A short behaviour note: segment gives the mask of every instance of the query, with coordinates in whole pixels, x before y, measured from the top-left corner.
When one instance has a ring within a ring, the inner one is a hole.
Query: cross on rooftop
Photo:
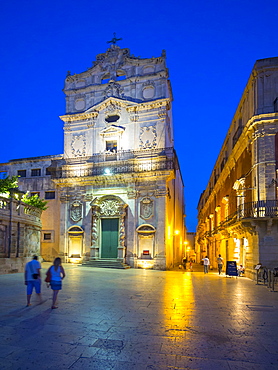
[[[117,43],[115,42],[122,40],[122,38],[118,38],[116,37],[116,33],[114,32],[113,34],[114,38],[113,36],[112,40],[106,42],[109,43],[110,43],[114,45]]]

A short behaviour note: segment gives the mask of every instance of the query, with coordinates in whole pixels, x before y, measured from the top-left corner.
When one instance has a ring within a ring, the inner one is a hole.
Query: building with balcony
[[[66,113],[60,117],[64,124],[64,153],[60,155],[13,160],[0,166],[0,170],[11,176],[19,175],[19,189],[37,194],[48,201],[48,209],[42,213],[42,257],[48,261],[59,255],[66,261],[94,260],[117,260],[133,267],[142,267],[158,269],[166,269],[180,263],[184,253],[184,242],[185,236],[183,183],[178,161],[174,146],[172,112],[172,93],[166,63],[166,56],[164,50],[161,56],[144,59],[130,55],[129,49],[122,49],[113,43],[104,54],[98,54],[92,67],[80,74],[68,75],[65,80],[64,91],[66,98]]]
[[[231,260],[244,265],[248,276],[254,274],[254,265],[260,263],[270,268],[278,266],[278,203],[277,199],[278,139],[278,57],[258,60],[255,64],[240,101],[212,172],[206,190],[201,194],[198,206],[198,223],[196,241],[197,257],[200,261],[206,254],[210,258],[212,265],[216,266],[216,258],[220,252],[225,261]]]

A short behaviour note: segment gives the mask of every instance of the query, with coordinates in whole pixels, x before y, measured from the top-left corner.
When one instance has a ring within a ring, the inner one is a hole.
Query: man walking
[[[208,256],[206,256],[206,257],[202,259],[204,264],[204,272],[205,274],[208,273],[208,267],[210,264],[210,262]]]
[[[42,301],[41,296],[41,278],[40,273],[41,265],[36,255],[34,255],[32,260],[25,265],[25,284],[27,287],[27,307],[31,305],[30,301],[33,290],[34,287],[37,295],[38,295],[40,302]]]
[[[217,259],[218,267],[219,276],[221,274],[223,266],[223,257],[222,259],[221,255],[220,253]]]

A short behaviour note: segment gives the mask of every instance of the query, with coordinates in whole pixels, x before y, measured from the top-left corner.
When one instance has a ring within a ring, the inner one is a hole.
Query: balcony
[[[245,203],[239,206],[234,214],[230,214],[222,224],[223,225],[242,219],[274,218],[278,217],[278,200],[260,200],[262,201],[251,202]]]
[[[56,164],[53,160],[52,165],[49,169],[51,172],[52,179],[70,178],[77,177],[89,177],[106,175],[107,168],[109,168],[109,172],[114,175],[119,174],[136,173],[152,171],[158,171],[171,170],[178,167],[175,153],[173,148],[163,148],[165,149],[130,151],[119,151],[116,153],[104,153],[94,155],[90,157],[72,158],[64,160],[62,164],[59,159]]]

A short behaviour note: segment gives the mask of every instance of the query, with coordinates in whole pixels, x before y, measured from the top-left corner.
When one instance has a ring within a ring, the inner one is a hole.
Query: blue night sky
[[[105,52],[114,32],[123,39],[117,45],[130,49],[131,54],[146,58],[160,55],[165,48],[174,98],[173,104],[175,144],[180,163],[185,186],[186,220],[188,231],[195,231],[197,213],[196,209],[200,194],[204,190],[236,108],[255,61],[259,59],[278,56],[277,18],[278,14],[278,0],[222,0],[168,1],[148,0],[135,1],[53,0],[12,0],[2,2],[0,18],[1,82],[1,143],[0,162],[4,163],[10,159],[57,154],[63,153],[63,123],[57,116],[65,114],[65,102],[62,90],[67,71],[78,74],[90,67],[97,54]]]

